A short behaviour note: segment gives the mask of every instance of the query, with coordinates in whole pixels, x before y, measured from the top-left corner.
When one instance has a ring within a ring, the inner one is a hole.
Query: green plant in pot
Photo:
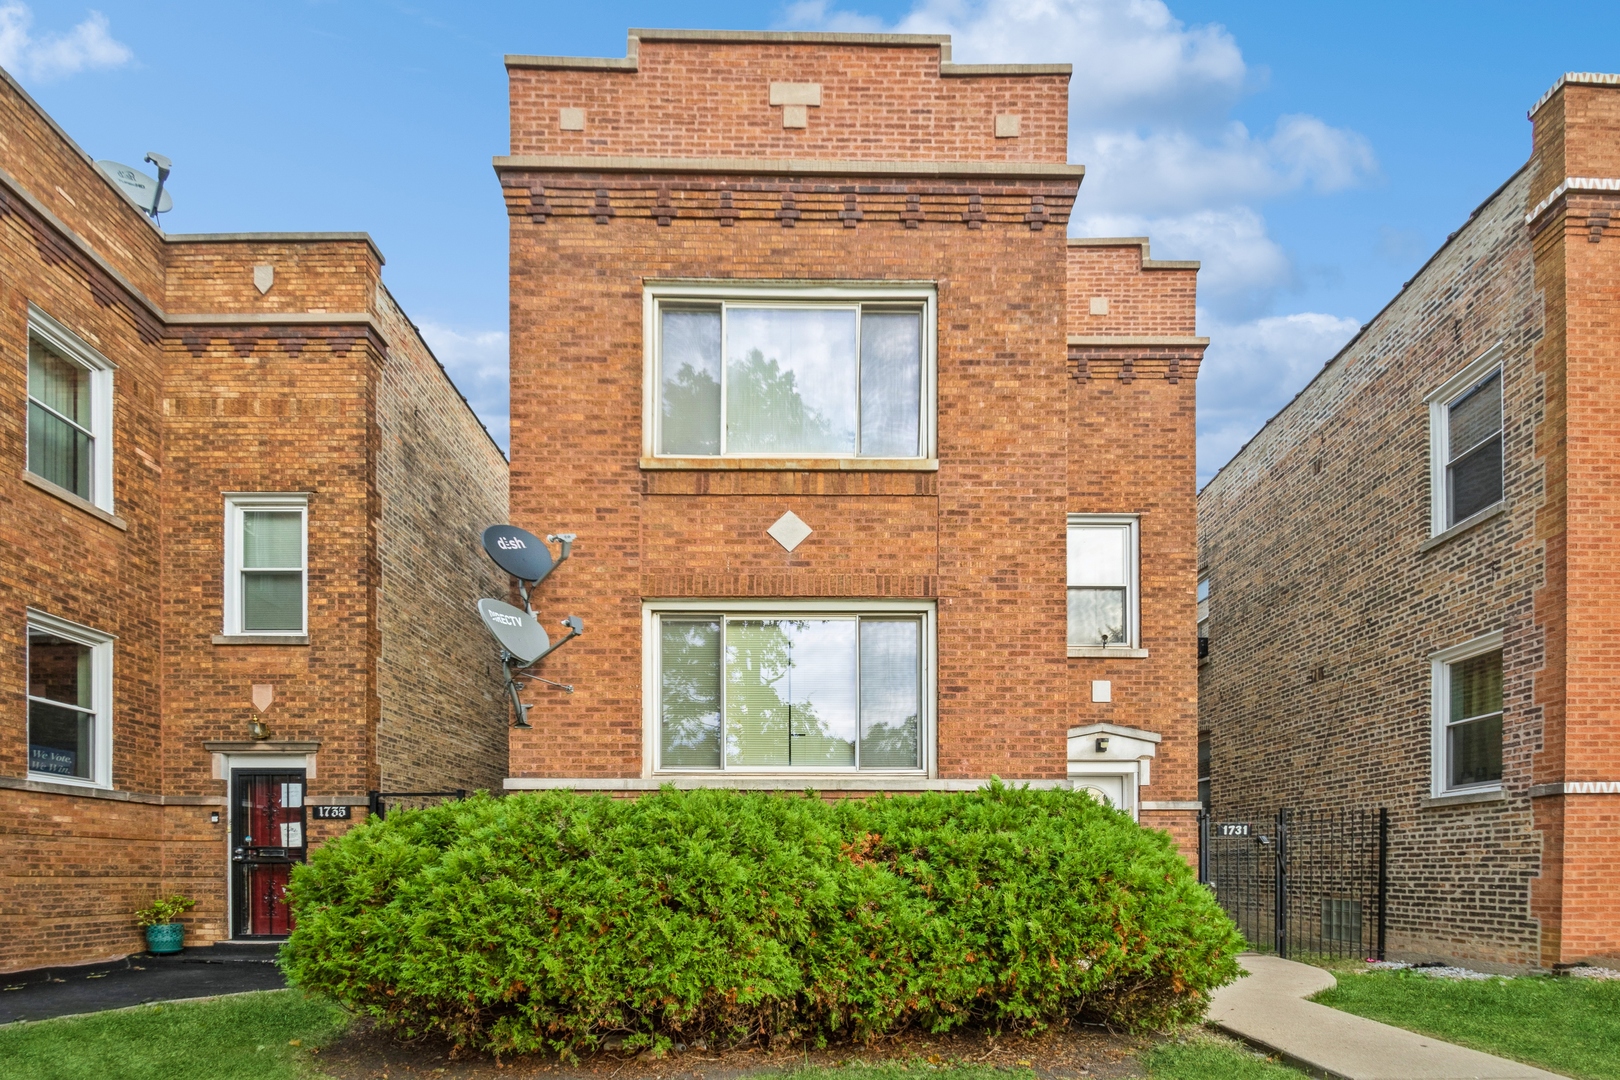
[[[150,905],[134,912],[138,925],[144,928],[148,949],[151,953],[158,954],[179,953],[183,947],[184,926],[177,920],[195,905],[196,901],[180,894],[155,899]]]

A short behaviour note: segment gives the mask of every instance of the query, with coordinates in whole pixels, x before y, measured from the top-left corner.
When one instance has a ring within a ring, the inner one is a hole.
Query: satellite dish
[[[494,599],[480,599],[478,609],[483,622],[502,647],[524,666],[531,664],[551,650],[549,637],[534,615],[512,605]]]
[[[545,544],[533,534],[511,525],[491,525],[482,534],[483,549],[499,567],[522,582],[538,583],[550,573],[554,565],[552,554]]]
[[[135,168],[109,160],[102,160],[95,163],[133,203],[144,213],[165,213],[172,209],[172,199],[167,191],[160,191],[160,184],[158,180]],[[153,207],[154,196],[158,197],[158,206]]]

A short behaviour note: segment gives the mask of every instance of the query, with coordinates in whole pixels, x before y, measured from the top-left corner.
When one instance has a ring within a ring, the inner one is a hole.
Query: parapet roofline
[[[622,58],[604,58],[510,54],[504,57],[506,68],[609,71],[637,71],[639,67],[639,42],[644,41],[737,44],[812,44],[898,48],[938,48],[940,57],[939,74],[944,77],[1005,76],[1010,77],[1072,75],[1072,64],[956,64],[951,62],[952,48],[950,35],[762,31],[697,30],[632,28],[628,35],[626,56]]]
[[[1197,270],[1201,268],[1201,260],[1155,260],[1150,257],[1150,239],[1146,237],[1096,238],[1078,238],[1070,237],[1067,241],[1069,247],[1112,247],[1139,246],[1141,250],[1141,265],[1144,270],[1153,269],[1166,269]]]
[[[620,173],[680,173],[703,174],[932,177],[971,177],[994,176],[1024,179],[1083,180],[1085,166],[1057,163],[988,161],[958,162],[902,159],[846,160],[759,158],[690,158],[605,155],[515,155],[493,157],[495,172],[520,171]]]
[[[165,234],[166,241],[174,243],[221,243],[225,242],[292,243],[362,241],[368,246],[380,265],[385,265],[386,260],[369,232],[360,231],[336,232],[249,232],[227,233]]]
[[[1561,76],[1536,102],[1528,111],[1527,118],[1533,120],[1537,112],[1558,92],[1567,85],[1586,85],[1620,87],[1620,74],[1612,74],[1588,72],[1569,72]]]

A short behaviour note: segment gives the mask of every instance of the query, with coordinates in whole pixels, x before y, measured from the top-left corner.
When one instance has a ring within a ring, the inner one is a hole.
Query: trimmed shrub
[[[559,792],[471,799],[370,821],[319,848],[291,879],[296,929],[280,955],[291,982],[366,1013],[402,1038],[437,1032],[459,1045],[498,1053],[588,1049],[616,1033],[630,1049],[699,1041],[870,1039],[914,1024],[938,1032],[971,1022],[1021,1028],[1071,1016],[1139,1030],[1201,1017],[1211,990],[1235,978],[1241,937],[1168,840],[1077,792],[993,786],[977,792],[840,800],[724,790],[663,791],[633,800]]]

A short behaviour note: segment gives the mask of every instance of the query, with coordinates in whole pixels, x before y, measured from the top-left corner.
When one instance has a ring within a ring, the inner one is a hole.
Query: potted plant
[[[179,953],[182,949],[184,926],[177,919],[195,905],[196,901],[180,894],[159,897],[151,904],[134,912],[138,925],[144,928],[148,949],[153,954]]]

